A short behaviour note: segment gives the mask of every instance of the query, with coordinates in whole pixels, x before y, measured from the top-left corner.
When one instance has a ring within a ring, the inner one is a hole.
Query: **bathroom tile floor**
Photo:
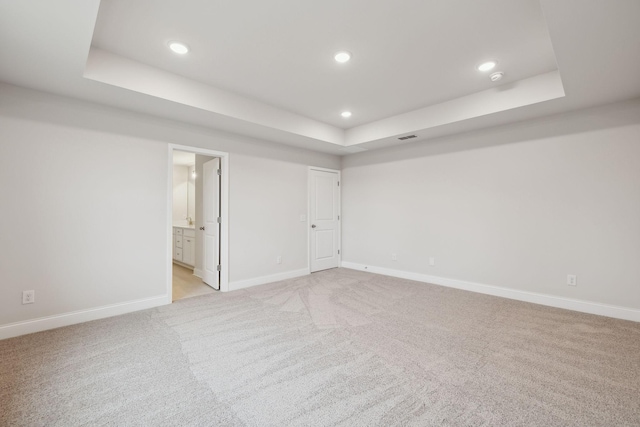
[[[172,266],[173,268],[173,283],[172,300],[174,301],[182,299],[206,294],[215,292],[214,289],[202,282],[202,280],[198,277],[193,275],[193,270],[181,266],[174,263]]]

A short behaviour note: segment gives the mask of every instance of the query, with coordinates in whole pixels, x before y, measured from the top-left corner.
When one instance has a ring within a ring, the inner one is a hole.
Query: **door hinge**
[[[217,175],[221,176],[221,169],[217,169]]]
[[[217,271],[221,271],[221,265],[217,265]]]
[[[340,182],[338,180],[337,185],[340,186]]]
[[[217,217],[217,223],[220,224],[221,224],[221,217]]]
[[[338,254],[340,254],[340,250],[338,250]]]
[[[339,216],[338,214],[337,219],[340,220],[340,215]]]

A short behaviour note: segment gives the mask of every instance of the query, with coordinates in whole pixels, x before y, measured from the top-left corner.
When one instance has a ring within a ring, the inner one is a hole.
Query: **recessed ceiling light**
[[[172,42],[169,44],[169,48],[174,52],[180,54],[185,54],[190,51],[189,50],[189,49],[185,44],[177,42]]]
[[[497,64],[497,62],[495,61],[487,61],[489,62],[485,62],[479,65],[477,68],[480,71],[488,71],[494,68]]]
[[[352,113],[349,111],[345,111],[341,113],[341,115],[343,118],[347,118],[351,117]]]
[[[334,58],[337,62],[342,63],[348,62],[351,58],[351,54],[350,53],[345,51],[342,51],[335,54]]]
[[[493,73],[489,76],[492,82],[495,82],[501,80],[504,76],[504,72],[500,71],[499,72],[495,72]]]

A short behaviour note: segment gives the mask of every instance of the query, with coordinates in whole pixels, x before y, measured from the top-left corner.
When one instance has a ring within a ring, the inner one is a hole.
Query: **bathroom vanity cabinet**
[[[191,266],[195,266],[195,229],[191,227],[186,227],[173,226],[173,259],[181,263]]]

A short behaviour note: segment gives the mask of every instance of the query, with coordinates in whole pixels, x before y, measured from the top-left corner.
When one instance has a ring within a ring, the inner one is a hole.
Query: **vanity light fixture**
[[[183,55],[189,52],[189,48],[184,44],[179,42],[172,42],[169,44],[169,48],[175,53]]]
[[[497,64],[497,62],[495,61],[488,61],[478,65],[477,69],[482,72],[489,71],[493,69]]]
[[[347,118],[351,117],[352,113],[349,111],[345,111],[341,113],[341,115],[343,118]]]
[[[348,62],[351,58],[351,54],[349,52],[345,51],[339,51],[341,52],[337,52],[334,57],[335,60],[340,63],[344,63]]]
[[[192,176],[195,180],[196,176],[196,173],[195,168],[192,172]]]

